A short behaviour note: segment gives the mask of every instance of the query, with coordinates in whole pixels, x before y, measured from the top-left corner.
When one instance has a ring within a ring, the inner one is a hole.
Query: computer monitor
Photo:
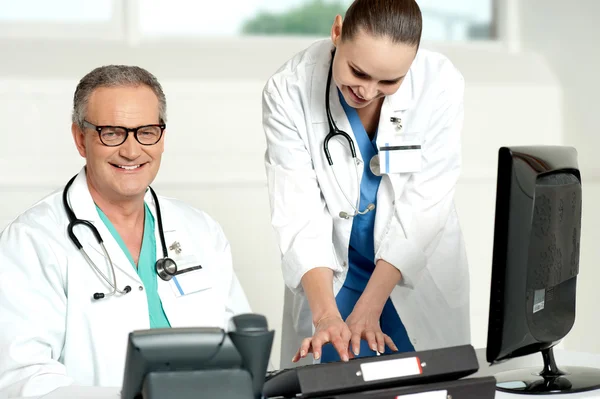
[[[575,321],[576,285],[579,266],[582,201],[582,185],[577,163],[577,153],[574,148],[557,146],[531,146],[527,147],[504,147],[499,150],[498,163],[493,255],[486,360],[491,363],[540,352],[544,362],[543,370],[522,369],[496,374],[498,390],[514,393],[575,392],[600,388],[600,370],[580,367],[557,368],[552,350],[570,331]]]

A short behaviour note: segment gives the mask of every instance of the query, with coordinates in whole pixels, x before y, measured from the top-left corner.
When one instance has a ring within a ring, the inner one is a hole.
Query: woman
[[[269,80],[263,92],[263,121],[268,147],[265,158],[273,221],[282,254],[283,274],[287,288],[284,309],[281,368],[287,367],[312,353],[315,360],[326,362],[395,351],[423,350],[469,343],[469,279],[465,248],[453,200],[460,167],[460,136],[463,118],[463,78],[450,61],[441,54],[419,49],[422,27],[421,11],[414,0],[356,0],[347,10],[344,21],[338,14],[331,29],[331,40],[318,41],[285,63]]]

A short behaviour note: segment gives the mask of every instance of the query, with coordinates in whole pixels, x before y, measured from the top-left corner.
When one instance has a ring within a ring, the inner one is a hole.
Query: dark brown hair
[[[415,0],[355,0],[350,6],[346,12],[342,29],[342,40],[344,41],[353,39],[359,31],[363,31],[377,37],[388,37],[395,43],[401,43],[418,47],[420,43],[422,30],[422,15],[419,7]]]

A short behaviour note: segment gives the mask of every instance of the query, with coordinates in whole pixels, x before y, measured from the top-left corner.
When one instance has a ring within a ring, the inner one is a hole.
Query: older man
[[[166,132],[166,100],[160,84],[153,75],[141,68],[126,66],[107,66],[93,70],[81,80],[75,91],[72,132],[77,149],[86,160],[86,166],[61,190],[48,196],[14,220],[0,235],[0,392],[13,396],[40,395],[66,385],[120,386],[123,380],[124,361],[128,334],[134,330],[162,327],[209,326],[225,327],[231,316],[250,311],[247,299],[233,271],[229,244],[219,224],[206,214],[179,201],[155,196],[150,186],[159,170]]]

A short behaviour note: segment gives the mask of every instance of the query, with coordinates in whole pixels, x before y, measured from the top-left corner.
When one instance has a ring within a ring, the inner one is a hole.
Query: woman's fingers
[[[304,338],[302,342],[300,347],[297,352],[294,356],[292,360],[292,362],[297,362],[301,359],[305,357],[306,357],[306,355],[312,351],[311,344],[312,338]]]
[[[336,322],[318,328],[313,337],[305,338],[302,343],[298,351],[291,361],[296,362],[305,357],[312,351],[315,360],[321,359],[323,344],[331,343],[339,355],[342,361],[347,361],[352,357],[354,357],[354,353],[358,353],[360,349],[360,334],[354,336],[343,320]],[[352,348],[350,348],[351,341],[352,339]]]
[[[378,352],[380,353],[384,353],[385,351],[385,344],[384,335],[380,330],[375,333],[377,344]]]
[[[313,355],[315,360],[319,360],[321,356],[322,350],[322,346],[328,342],[329,342],[329,337],[327,333],[323,332],[316,334],[312,339],[312,347]]]
[[[353,333],[351,337],[351,345],[353,354],[357,356],[359,355],[360,351],[361,333]]]
[[[398,349],[397,347],[391,338],[386,334],[384,334],[384,339],[385,343],[390,349],[394,351],[398,351]]]
[[[366,330],[362,334],[367,342],[370,349],[374,351],[378,351],[376,336],[373,330]]]
[[[344,340],[341,335],[334,336],[331,342],[338,353],[342,361],[348,361],[349,359],[348,350],[349,344],[349,340]]]
[[[292,359],[292,362],[295,363],[299,361],[300,359],[300,349],[298,349],[298,350],[295,354]]]

